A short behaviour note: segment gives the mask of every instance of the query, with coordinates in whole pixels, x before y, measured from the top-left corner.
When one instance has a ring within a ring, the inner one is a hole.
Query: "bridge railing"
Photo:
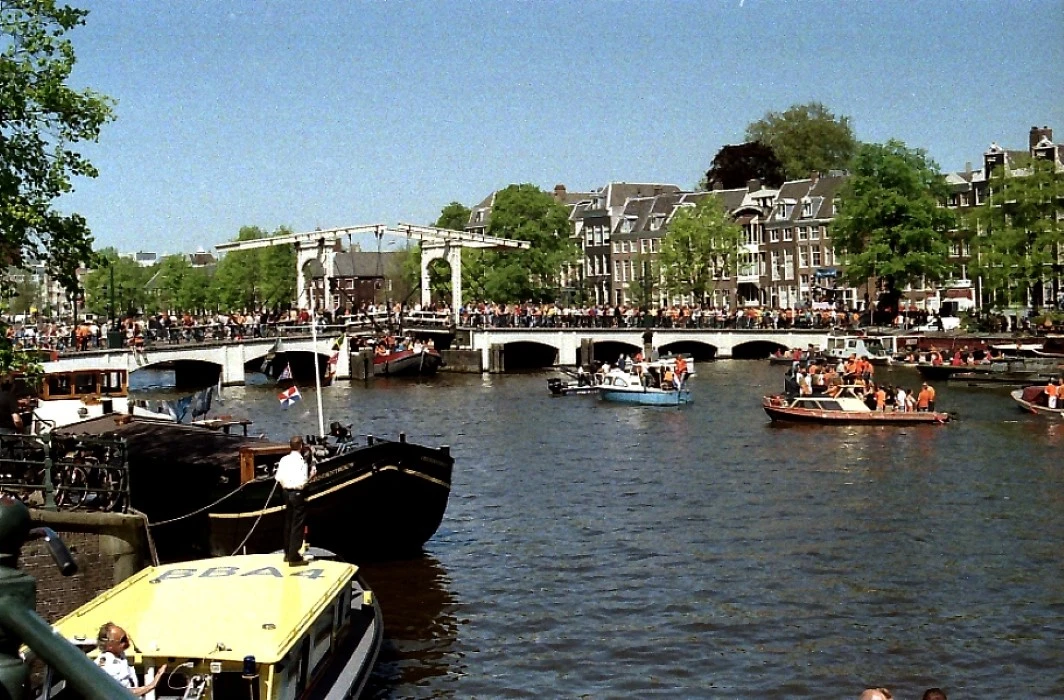
[[[308,338],[313,335],[310,324],[286,323],[273,323],[263,324],[253,323],[241,325],[232,324],[228,325],[216,324],[148,328],[133,335],[122,333],[121,349],[156,349],[182,345],[217,345],[261,339]],[[318,325],[317,332],[321,340],[338,337],[342,334],[356,334],[363,331],[370,332],[373,326],[368,322]],[[74,344],[61,346],[58,350],[60,355],[75,354],[80,351],[112,349],[108,345],[106,338],[89,340],[79,347]]]
[[[460,327],[473,329],[484,328],[564,329],[568,328],[619,329],[631,330],[648,328],[657,329],[746,330],[826,330],[854,327],[848,318],[839,317],[835,321],[816,315],[774,319],[766,316],[761,318],[700,314],[683,317],[600,314],[577,312],[552,314],[495,314],[491,313],[463,314],[459,322]]]

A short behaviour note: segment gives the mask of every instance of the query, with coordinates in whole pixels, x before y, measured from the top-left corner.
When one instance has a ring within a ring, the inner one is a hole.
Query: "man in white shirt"
[[[136,672],[132,665],[125,656],[125,651],[130,645],[130,641],[124,629],[113,623],[109,622],[103,625],[98,633],[97,645],[102,653],[97,658],[96,662],[106,673],[132,692],[134,696],[140,697],[154,690],[166,669],[166,665],[161,666],[151,682],[143,686],[139,686]]]
[[[280,460],[274,477],[284,491],[285,507],[285,561],[292,566],[305,563],[300,551],[302,544],[306,518],[306,513],[304,489],[308,480],[316,475],[316,471],[313,467],[309,468],[302,454],[303,442],[301,436],[293,436],[290,441],[290,452]]]

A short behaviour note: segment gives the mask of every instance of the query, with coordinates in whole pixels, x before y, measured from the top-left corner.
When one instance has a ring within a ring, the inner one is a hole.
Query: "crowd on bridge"
[[[867,320],[867,312],[863,315],[857,311],[837,309],[743,307],[736,309],[688,304],[663,306],[645,310],[637,306],[619,305],[567,306],[557,304],[498,304],[479,302],[465,305],[459,313],[459,324],[466,327],[523,328],[672,328],[762,330],[856,328]],[[910,326],[921,319],[914,317],[899,321]]]

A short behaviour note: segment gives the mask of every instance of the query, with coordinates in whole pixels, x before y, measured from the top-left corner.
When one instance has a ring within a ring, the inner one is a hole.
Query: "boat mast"
[[[319,367],[319,358],[317,350],[317,315],[312,305],[311,318],[312,346],[312,351],[314,362],[314,372],[316,392],[316,401],[319,433],[319,437],[324,438],[325,434],[324,425],[322,396],[321,389],[321,381]]]

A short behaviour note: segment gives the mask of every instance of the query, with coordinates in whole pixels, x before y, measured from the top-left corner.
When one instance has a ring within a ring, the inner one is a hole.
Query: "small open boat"
[[[381,645],[383,629],[380,606],[353,564],[318,559],[299,566],[287,565],[279,553],[198,560],[146,568],[55,623],[55,633],[95,657],[100,628],[110,621],[126,631],[129,642],[125,657],[133,664],[141,683],[149,683],[166,664],[153,696],[157,698],[199,698],[204,700],[241,697],[268,700],[356,697],[361,693],[375,663]],[[78,697],[52,669],[44,669],[42,698]]]
[[[1045,384],[1041,384],[1013,390],[1010,394],[1014,401],[1020,406],[1021,410],[1039,415],[1064,417],[1064,408],[1048,408],[1048,397],[1045,393]]]
[[[667,370],[671,372],[671,366],[663,361],[636,363],[631,372],[617,368],[611,370],[602,378],[598,388],[601,399],[614,402],[641,405],[664,406],[677,406],[691,403],[692,399],[688,383],[684,381],[671,384],[665,380]]]
[[[584,395],[597,393],[599,387],[587,381],[566,381],[559,378],[550,378],[548,381],[548,388],[552,396]]]
[[[408,348],[373,356],[373,371],[375,375],[384,376],[425,376],[435,374],[442,363],[442,357],[438,351],[433,348],[425,346],[414,349]]]
[[[836,396],[824,394],[801,395],[793,397],[778,395],[763,397],[763,407],[772,421],[834,424],[880,424],[895,425],[918,424],[943,424],[949,421],[950,415],[944,412],[881,411],[871,409],[858,395],[854,386],[844,386]]]

